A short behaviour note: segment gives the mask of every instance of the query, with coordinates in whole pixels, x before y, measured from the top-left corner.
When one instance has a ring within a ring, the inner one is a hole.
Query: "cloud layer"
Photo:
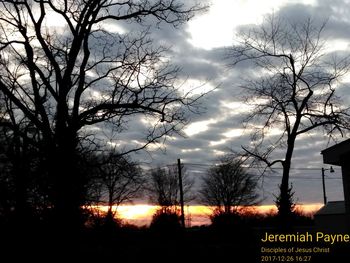
[[[225,46],[209,49],[193,46],[191,42],[191,33],[187,25],[177,28],[167,25],[162,25],[158,28],[150,28],[150,34],[156,45],[164,45],[170,47],[169,56],[171,63],[182,68],[179,82],[188,79],[187,86],[203,85],[203,88],[217,88],[202,99],[202,105],[205,109],[205,113],[191,116],[191,122],[184,131],[186,138],[176,136],[165,141],[165,150],[157,150],[157,147],[150,147],[149,153],[139,153],[133,157],[141,162],[149,163],[153,166],[175,163],[178,158],[182,159],[184,163],[189,163],[188,172],[196,174],[196,169],[191,164],[201,164],[201,173],[205,173],[207,165],[213,164],[219,155],[232,150],[239,151],[242,145],[249,145],[250,139],[248,132],[242,125],[242,117],[249,110],[248,106],[242,104],[242,91],[240,87],[242,77],[254,75],[254,70],[250,63],[243,63],[234,68],[228,67],[227,50]],[[319,0],[312,4],[292,3],[283,5],[273,12],[287,20],[297,22],[309,17],[317,24],[328,21],[324,32],[324,38],[336,51],[348,52],[350,41],[350,22],[348,15],[350,8],[348,1],[336,0]],[[315,131],[310,135],[301,137],[298,141],[295,150],[292,177],[296,199],[302,202],[322,202],[320,170],[309,170],[304,168],[319,168],[323,166],[320,152],[333,143],[319,131]],[[277,194],[280,177],[278,170],[272,177],[265,176],[263,193],[266,203],[271,203],[273,199],[273,194]],[[126,131],[120,135],[120,141],[135,141],[142,137],[142,122],[137,119],[130,122]],[[327,179],[329,200],[338,200],[343,198],[341,180]],[[342,83],[339,92],[345,103],[349,103],[349,83]],[[141,26],[131,23],[121,25],[124,30],[129,31],[139,30]],[[340,178],[339,172],[335,177]],[[234,39],[234,31],[231,38]],[[283,154],[283,150],[277,153]]]

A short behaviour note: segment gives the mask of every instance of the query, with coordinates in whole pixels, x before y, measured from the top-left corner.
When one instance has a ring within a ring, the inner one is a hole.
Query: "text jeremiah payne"
[[[339,242],[343,242],[347,243],[350,242],[350,235],[348,234],[326,234],[322,232],[317,232],[312,234],[308,232],[302,233],[297,232],[292,234],[271,234],[267,232],[265,232],[264,237],[260,240],[263,242],[303,242],[301,243],[308,242],[323,242],[333,244]]]

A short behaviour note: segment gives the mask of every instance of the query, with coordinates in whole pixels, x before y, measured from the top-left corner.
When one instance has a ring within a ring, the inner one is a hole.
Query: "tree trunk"
[[[108,199],[109,199],[108,202],[108,214],[113,214],[113,191],[114,190],[110,189]]]
[[[21,226],[28,221],[29,212],[28,214],[27,192],[27,179],[29,171],[28,165],[26,157],[26,153],[27,147],[21,139],[17,131],[14,131],[14,139],[13,154],[12,158],[13,162],[13,168],[15,188],[15,223],[19,226]]]
[[[295,136],[291,136],[288,140],[287,150],[284,162],[283,163],[283,170],[282,181],[280,187],[280,195],[277,201],[278,208],[278,212],[283,221],[287,221],[291,218],[293,207],[293,202],[292,197],[290,192],[289,181],[290,172],[292,156],[293,154],[295,142]]]
[[[229,205],[225,205],[225,206],[224,210],[225,214],[229,214],[231,211],[230,210],[230,206]]]
[[[78,167],[77,143],[78,141],[76,132],[66,128],[60,130],[56,129],[56,138],[55,142],[51,147],[51,154],[49,162],[49,173],[53,181],[53,202],[54,220],[57,229],[66,231],[73,232],[79,229],[82,222],[81,213],[83,182]]]

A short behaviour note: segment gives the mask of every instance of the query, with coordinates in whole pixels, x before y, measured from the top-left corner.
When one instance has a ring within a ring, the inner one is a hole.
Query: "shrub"
[[[167,231],[172,231],[181,229],[181,223],[180,216],[177,212],[171,211],[165,211],[161,209],[160,208],[153,216],[152,221],[150,225],[150,228],[154,230]]]
[[[214,211],[214,213],[210,216],[211,222],[211,226],[216,229],[228,230],[231,229],[240,227],[243,223],[243,221],[238,213],[228,213],[220,211]]]

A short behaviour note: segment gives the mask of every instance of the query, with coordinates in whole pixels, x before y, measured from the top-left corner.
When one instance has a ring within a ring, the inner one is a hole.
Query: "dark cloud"
[[[293,23],[298,23],[301,21],[305,21],[305,19],[311,18],[314,23],[319,25],[326,22],[326,26],[324,32],[324,36],[330,39],[350,39],[350,29],[349,31],[350,22],[348,19],[348,13],[350,9],[350,5],[348,1],[338,0],[335,1],[331,0],[318,0],[315,5],[293,4],[287,4],[279,10],[278,15],[283,18]]]

